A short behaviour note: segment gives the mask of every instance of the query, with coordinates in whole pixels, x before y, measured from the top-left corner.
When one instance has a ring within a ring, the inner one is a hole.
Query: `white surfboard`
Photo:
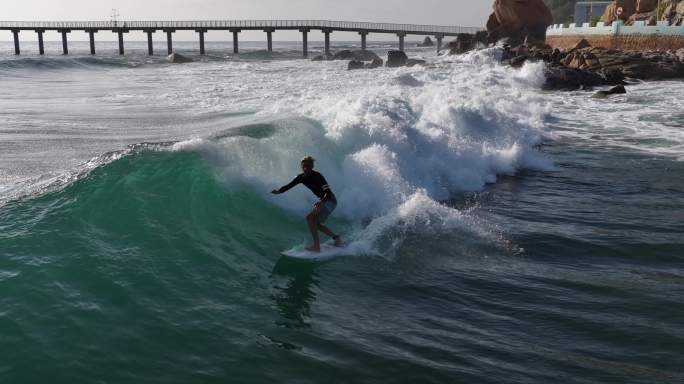
[[[299,249],[295,248],[290,250],[284,251],[281,252],[281,255],[288,257],[299,259],[308,260],[325,260],[340,256],[344,254],[345,248],[343,247],[337,247],[331,244],[322,244],[320,253],[308,251],[304,249]]]

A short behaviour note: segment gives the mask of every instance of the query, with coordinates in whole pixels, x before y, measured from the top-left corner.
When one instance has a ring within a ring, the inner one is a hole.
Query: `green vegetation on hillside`
[[[543,0],[550,9],[553,15],[554,19],[554,23],[568,23],[573,21],[575,4],[578,0]]]

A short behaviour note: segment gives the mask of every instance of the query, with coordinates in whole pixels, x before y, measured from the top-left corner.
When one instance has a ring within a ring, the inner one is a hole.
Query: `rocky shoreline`
[[[574,48],[567,50],[553,49],[547,46],[531,46],[521,45],[515,48],[504,47],[502,61],[514,67],[519,67],[530,61],[541,61],[547,64],[545,70],[546,82],[543,89],[552,90],[569,90],[586,89],[598,86],[613,85],[628,85],[625,81],[630,79],[641,80],[653,80],[684,79],[684,50],[660,52],[633,52],[592,47],[584,40]]]

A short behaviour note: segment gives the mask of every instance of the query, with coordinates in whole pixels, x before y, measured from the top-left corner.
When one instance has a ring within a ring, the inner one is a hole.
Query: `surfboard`
[[[307,260],[327,260],[339,256],[344,255],[345,247],[337,247],[331,244],[321,244],[321,253],[312,252],[302,249],[293,248],[293,249],[281,252],[281,255],[292,258]]]

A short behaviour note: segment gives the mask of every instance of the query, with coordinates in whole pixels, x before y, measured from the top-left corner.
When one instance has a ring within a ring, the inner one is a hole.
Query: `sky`
[[[114,7],[122,20],[218,20],[241,19],[312,19],[446,25],[475,26],[484,26],[494,1],[486,0],[262,0],[37,0],[6,0],[0,9],[0,20],[19,20],[23,21],[46,20],[110,20]],[[300,36],[295,32],[280,31],[274,34],[274,40],[297,40]],[[241,40],[258,40],[264,38],[260,32],[242,32]],[[194,39],[191,32],[178,32],[176,38],[182,40]],[[386,40],[394,38],[389,35],[369,35],[369,40]],[[215,32],[209,32],[206,40],[227,40]],[[131,33],[125,39],[144,40],[143,33]],[[0,30],[0,40],[11,40],[11,33]],[[352,38],[352,34],[341,34],[332,38]],[[310,40],[319,40],[323,38],[312,32]],[[102,34],[101,40],[114,40],[114,35],[110,38]],[[162,33],[157,33],[155,39],[163,40]],[[57,34],[45,38],[57,40]],[[22,39],[33,40],[33,37],[21,36]],[[74,35],[74,40],[82,40]]]

